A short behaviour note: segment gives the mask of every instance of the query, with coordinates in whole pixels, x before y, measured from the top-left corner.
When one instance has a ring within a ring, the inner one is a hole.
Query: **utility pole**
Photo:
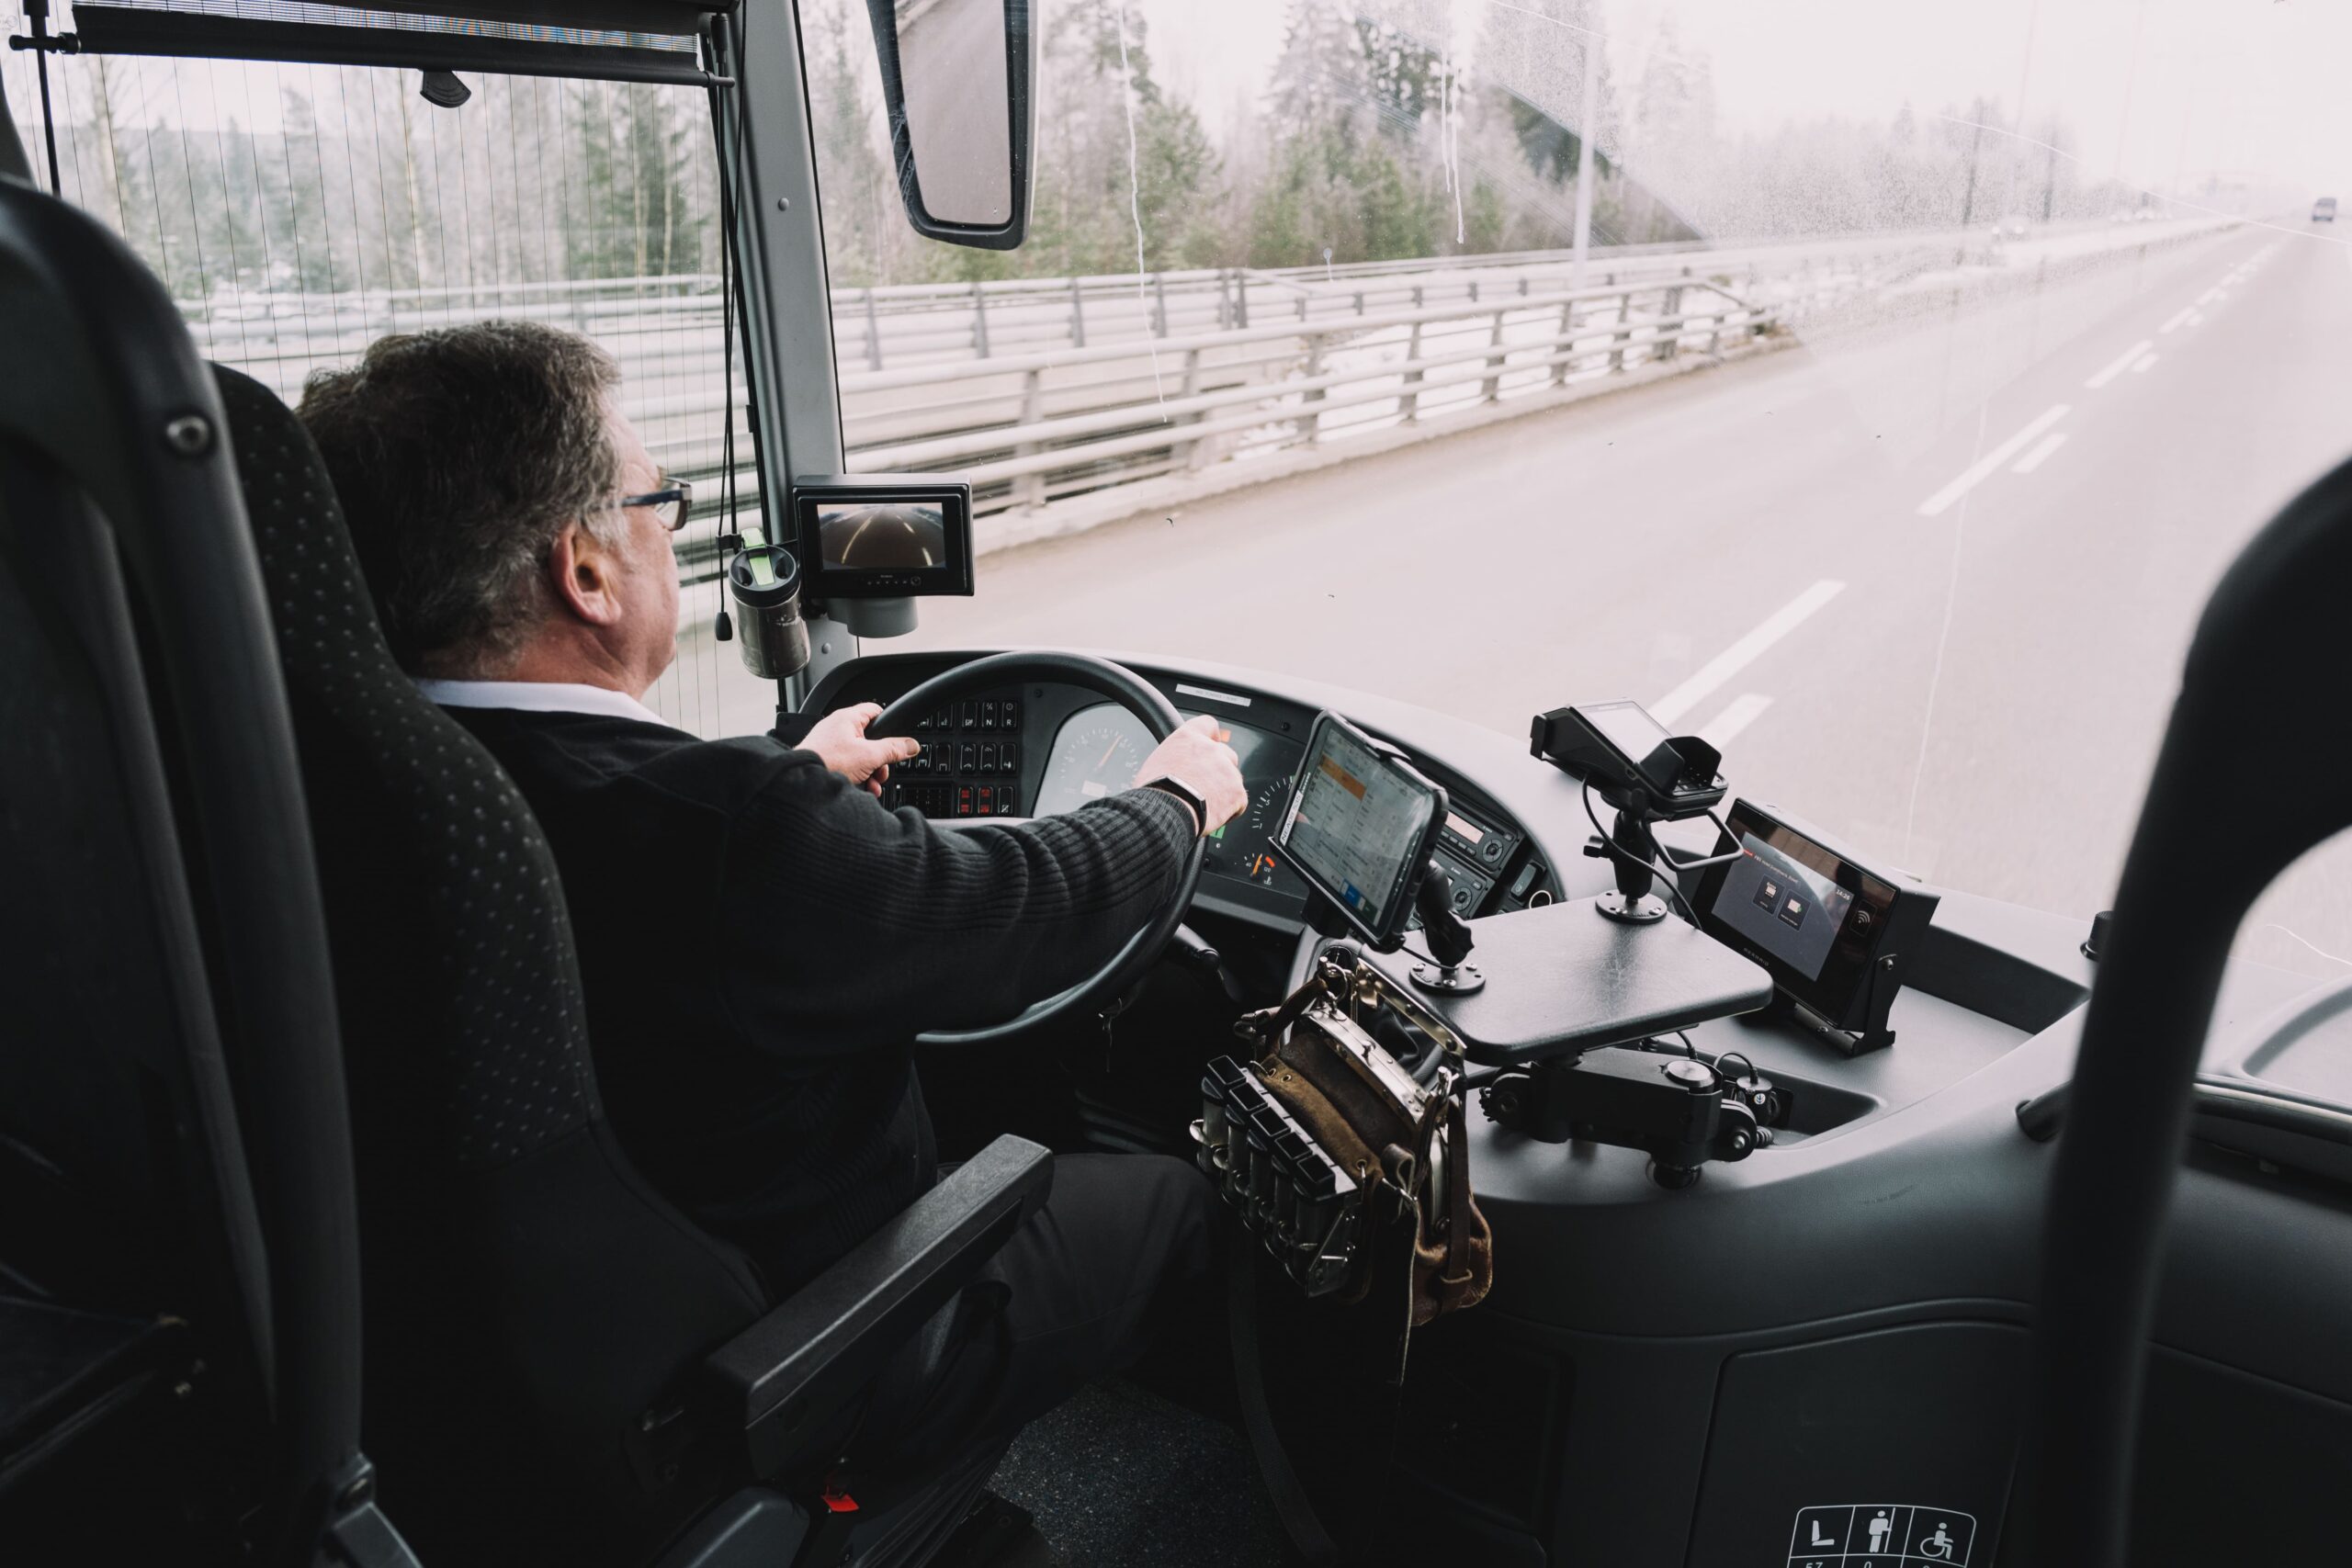
[[[2145,0],[2135,8],[2134,28],[2127,66],[2127,73],[2119,123],[2113,177],[2120,184],[2121,180],[2125,146],[2136,73],[2142,30],[2144,23]]]
[[[1588,28],[1582,37],[1582,81],[1579,113],[1577,194],[1573,243],[1572,289],[1581,290],[1586,287],[1595,168],[1594,138],[1599,126],[1595,98],[1600,35]]]
[[[2026,130],[2026,96],[2030,80],[2041,0],[2035,0],[2030,16],[2015,110],[2017,133],[2019,143],[2023,141]],[[2018,154],[2021,148],[2013,149],[2008,161],[2008,174],[2004,206],[2004,217],[2018,210],[2017,187],[2021,160]]]
[[[1979,155],[1984,130],[1982,116],[1985,109],[1983,100],[1978,99],[1973,141],[1961,227],[1964,231],[1973,222],[1973,203],[1978,177]]]

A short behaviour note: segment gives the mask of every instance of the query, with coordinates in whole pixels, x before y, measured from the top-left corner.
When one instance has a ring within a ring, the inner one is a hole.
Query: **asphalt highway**
[[[1940,883],[2083,918],[2109,903],[2196,615],[2234,550],[2299,489],[2352,452],[2352,245],[2301,225],[2244,228],[1988,302],[1920,288],[1812,324],[1795,348],[982,559],[975,599],[930,601],[910,647],[1042,643],[1201,656],[1384,692],[1523,736],[1531,713],[1574,700],[1632,696],[1722,744],[1735,787],[1830,829],[1863,854]],[[2352,920],[2352,849],[2340,840],[2296,866],[2255,912],[2241,953],[2316,976],[2351,974]],[[730,677],[729,728],[758,700]]]

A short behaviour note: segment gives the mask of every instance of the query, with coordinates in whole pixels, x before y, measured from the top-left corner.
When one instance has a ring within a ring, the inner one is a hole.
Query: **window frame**
[[[753,385],[752,422],[769,526],[785,543],[794,512],[793,474],[839,474],[844,456],[831,294],[798,11],[797,5],[743,8],[712,17],[714,64],[738,85],[718,93],[717,141],[733,175],[748,363]],[[810,615],[810,665],[783,683],[782,704],[792,707],[835,667],[859,655],[860,642],[844,626],[821,615]]]
[[[85,39],[85,53],[422,70],[464,70],[507,75],[703,86],[711,115],[714,148],[734,197],[733,233],[746,400],[764,520],[773,540],[790,542],[793,473],[840,473],[844,453],[831,297],[797,4],[711,11],[694,4],[657,5],[646,0],[577,0],[560,15],[493,0],[375,0],[371,8],[455,19],[512,20],[699,38],[694,51],[259,18],[141,9],[92,1],[99,26]],[[859,640],[836,623],[814,615],[811,666],[786,682],[783,699],[789,705],[837,665],[857,656]]]

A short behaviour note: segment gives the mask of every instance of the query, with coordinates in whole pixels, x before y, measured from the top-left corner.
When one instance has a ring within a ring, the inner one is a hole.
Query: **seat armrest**
[[[708,1357],[702,1366],[701,1393],[714,1419],[741,1429],[753,1475],[772,1476],[796,1457],[798,1444],[864,1391],[899,1347],[978,1272],[1047,1195],[1052,1182],[1051,1156],[1044,1147],[1008,1134],[998,1138],[808,1284]]]
[[[651,1568],[790,1568],[810,1532],[808,1513],[779,1494],[763,1487],[751,1485],[728,1497],[699,1519],[686,1536],[662,1553]]]

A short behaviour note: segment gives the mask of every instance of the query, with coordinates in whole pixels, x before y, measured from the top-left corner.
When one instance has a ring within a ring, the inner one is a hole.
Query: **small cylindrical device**
[[[740,623],[739,640],[744,665],[755,677],[779,679],[797,674],[809,664],[809,634],[800,610],[801,573],[792,553],[779,546],[765,545],[737,551],[728,569],[728,592],[737,607]]]

